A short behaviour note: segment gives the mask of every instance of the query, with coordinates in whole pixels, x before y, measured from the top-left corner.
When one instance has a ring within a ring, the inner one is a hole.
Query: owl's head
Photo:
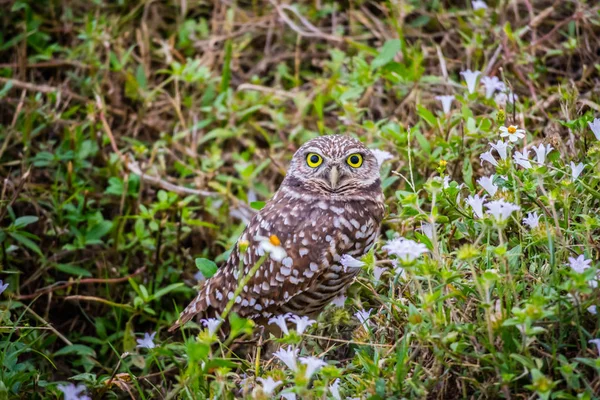
[[[358,140],[348,136],[338,135],[330,135],[316,138],[309,141],[299,148],[293,157],[286,177],[282,185],[291,188],[295,188],[299,193],[342,197],[362,195],[376,191],[381,191],[379,165],[373,153]]]

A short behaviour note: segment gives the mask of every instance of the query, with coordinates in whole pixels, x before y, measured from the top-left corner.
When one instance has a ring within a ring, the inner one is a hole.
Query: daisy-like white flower
[[[485,199],[488,195],[483,195],[483,197],[481,197],[477,194],[474,195],[476,196],[468,196],[467,200],[466,200],[473,210],[474,214],[479,218],[483,218],[484,215],[483,210],[483,206]]]
[[[209,334],[211,336],[215,335],[222,321],[221,319],[215,318],[209,318],[207,319],[203,319],[201,320],[202,324],[206,327]]]
[[[354,315],[365,328],[369,325],[369,320],[372,309],[368,309],[370,310],[361,310],[357,311]]]
[[[451,105],[455,98],[455,96],[451,95],[444,95],[440,96],[435,96],[435,99],[441,102],[443,111],[445,114],[449,114],[451,110]]]
[[[523,224],[527,225],[528,226],[532,229],[533,229],[539,226],[539,224],[540,216],[536,213],[538,212],[529,212],[526,218],[523,218]]]
[[[341,396],[339,390],[339,379],[338,377],[329,387],[329,391],[334,399],[337,400],[341,400]]]
[[[488,8],[486,3],[484,2],[486,1],[479,0],[475,0],[471,2],[474,10],[486,9]]]
[[[305,357],[300,358],[300,362],[306,366],[306,378],[309,379],[319,370],[328,364],[322,360],[318,358],[313,356]]]
[[[373,270],[373,275],[376,282],[379,282],[384,271],[385,273],[386,268],[375,266]]]
[[[359,268],[360,268],[365,265],[365,263],[352,257],[351,255],[346,254],[341,257],[340,262],[343,268],[344,272],[347,272],[348,269]]]
[[[507,156],[508,143],[506,143],[500,140],[498,140],[496,144],[489,142],[490,146],[495,150],[496,150],[498,154],[502,160],[506,160]]]
[[[287,319],[289,318],[289,314],[283,314],[275,316],[269,319],[268,323],[269,325],[274,324],[276,324],[286,336],[290,333],[289,332],[287,325]]]
[[[255,238],[259,243],[259,255],[263,256],[265,252],[269,254],[270,258],[277,262],[281,262],[287,255],[285,249],[281,245],[280,239],[275,235],[271,235],[270,237],[256,236]]]
[[[336,307],[344,308],[342,307],[344,307],[347,296],[343,294],[341,294],[332,299],[331,304],[332,304]]]
[[[474,93],[476,89],[476,85],[478,77],[481,73],[482,72],[476,71],[472,71],[469,69],[465,71],[463,71],[460,73],[466,81],[467,87],[469,94],[470,94]]]
[[[496,193],[498,190],[498,186],[492,182],[494,177],[493,175],[489,177],[482,177],[476,182],[478,183],[493,197]]]
[[[596,305],[592,305],[587,308],[587,311],[593,315],[597,315],[597,307]]]
[[[305,331],[307,327],[309,327],[315,323],[316,323],[316,321],[308,318],[307,316],[303,316],[293,315],[290,317],[290,321],[295,323],[296,325],[296,332],[300,335],[302,335]]]
[[[298,371],[297,360],[297,355],[299,350],[291,347],[286,348],[284,351],[283,347],[276,352],[272,354],[281,360],[288,368],[294,372]]]
[[[3,280],[0,280],[0,295],[6,290],[9,285],[9,283],[4,283]]]
[[[596,349],[600,355],[600,339],[592,339],[587,342],[596,346]]]
[[[503,82],[499,80],[496,76],[491,77],[487,76],[481,77],[481,82],[485,88],[485,95],[488,99],[492,97],[496,90],[504,90],[505,86]],[[484,4],[484,2],[480,2]]]
[[[427,247],[423,244],[410,240],[400,237],[387,242],[388,243],[381,248],[386,251],[390,254],[396,255],[402,260],[406,262],[411,262],[422,255],[424,253],[428,251]]]
[[[281,398],[287,400],[296,400],[297,398],[295,393],[281,393]]]
[[[371,151],[374,155],[376,159],[379,166],[381,166],[384,162],[393,158],[393,155],[389,152],[377,149],[371,149]]]
[[[541,165],[545,164],[546,157],[553,149],[553,148],[550,144],[544,145],[545,144],[540,144],[536,147],[537,146],[532,146],[532,148],[536,154],[536,162]]]
[[[529,160],[529,150],[524,149],[523,152],[516,151],[513,157],[514,161],[519,165],[526,169],[528,169],[532,168],[531,162]]]
[[[156,334],[156,332],[150,334],[146,333],[144,334],[144,338],[142,339],[136,339],[136,340],[138,344],[136,347],[141,348],[146,348],[150,349],[155,348],[155,344],[153,341]]]
[[[510,216],[512,212],[520,210],[520,207],[514,204],[507,202],[503,200],[489,201],[485,206],[488,210],[487,213],[493,217],[497,223],[501,223],[505,222]]]
[[[588,124],[590,128],[594,134],[597,140],[600,140],[600,118],[595,118],[593,122],[588,122]]]
[[[591,261],[590,259],[586,259],[584,255],[582,254],[576,258],[572,257],[568,257],[569,265],[574,271],[578,273],[582,273],[589,268],[590,268]]]
[[[580,175],[584,168],[585,167],[583,163],[575,164],[573,163],[575,162],[570,162],[571,172],[573,173],[571,173],[573,181],[575,181]]]
[[[497,161],[495,159],[490,150],[486,152],[481,154],[480,157],[481,161],[481,165],[483,165],[483,162],[486,161],[497,167],[499,165]]]
[[[508,137],[509,142],[516,142],[520,139],[524,138],[525,136],[526,131],[523,129],[518,128],[517,126],[511,125],[509,127],[505,127],[505,126],[500,127],[500,136],[503,137]]]
[[[275,381],[272,377],[268,377],[265,379],[260,377],[256,379],[262,384],[262,389],[263,393],[269,396],[272,395],[276,388],[282,384],[284,382],[280,381]]]
[[[58,384],[56,388],[64,394],[64,400],[88,400],[91,398],[81,392],[83,392],[87,389],[83,384],[76,385],[71,383],[67,385]]]

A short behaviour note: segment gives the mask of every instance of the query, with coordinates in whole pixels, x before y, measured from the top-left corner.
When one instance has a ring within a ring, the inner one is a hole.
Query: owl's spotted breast
[[[249,318],[267,317],[288,312],[299,314],[311,314],[319,311],[350,284],[358,272],[358,268],[344,269],[340,264],[341,257],[346,254],[359,258],[375,244],[384,213],[383,198],[377,165],[372,154],[359,142],[351,138],[331,136],[308,142],[295,155],[288,175],[275,195],[252,220],[236,244],[227,262],[204,284],[195,300],[181,314],[179,323],[184,323],[195,315],[216,316],[221,313],[229,301],[233,302],[232,311]],[[286,257],[267,256],[261,242],[270,237],[277,237]],[[310,167],[304,158],[317,152],[322,159],[322,169],[302,171]],[[351,154],[361,154],[360,159],[366,163],[365,170],[360,170],[356,159],[352,159],[354,167],[343,164]],[[236,294],[241,281],[261,259],[265,259],[257,271]],[[325,145],[317,146],[322,141]]]

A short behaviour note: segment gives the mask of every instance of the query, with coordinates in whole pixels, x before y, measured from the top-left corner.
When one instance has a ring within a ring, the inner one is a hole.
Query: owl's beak
[[[330,171],[329,177],[330,179],[331,188],[334,189],[336,188],[338,182],[339,174],[337,166],[333,166]]]

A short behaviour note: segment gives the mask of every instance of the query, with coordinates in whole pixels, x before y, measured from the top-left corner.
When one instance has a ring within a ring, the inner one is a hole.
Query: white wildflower
[[[582,273],[589,268],[590,268],[591,261],[590,259],[586,259],[584,255],[582,254],[576,258],[572,257],[568,257],[569,265],[574,271],[578,273]]]
[[[442,105],[443,112],[446,114],[449,114],[451,110],[451,105],[455,98],[455,96],[451,95],[444,95],[442,96],[435,96],[435,99],[440,101]]]
[[[365,328],[369,325],[369,320],[372,309],[368,309],[370,310],[361,310],[357,311],[354,315]]]
[[[593,122],[588,122],[588,124],[590,128],[594,134],[597,140],[600,140],[600,118],[595,118]]]
[[[507,156],[508,143],[503,142],[502,140],[498,140],[496,144],[493,143],[489,143],[492,148],[497,151],[497,152],[502,160],[506,160]]]
[[[540,216],[535,212],[529,212],[526,218],[523,218],[523,224],[524,224],[528,226],[532,229],[537,228],[539,225]]]
[[[210,318],[206,319],[201,319],[202,324],[206,327],[209,335],[211,336],[215,335],[218,329],[221,324],[222,320],[218,318]]]
[[[508,103],[512,104],[518,100],[518,96],[512,92],[510,90],[508,93],[504,92],[499,93],[495,95],[494,99],[497,105],[504,107]]]
[[[503,200],[498,200],[489,202],[484,206],[488,209],[487,213],[493,217],[498,223],[502,223],[508,219],[512,213],[512,212],[520,210],[520,207],[514,204],[507,202]]]
[[[281,314],[274,317],[270,318],[268,322],[269,325],[274,324],[276,324],[285,335],[289,335],[289,331],[287,326],[287,322],[286,322],[289,317],[290,314]]]
[[[592,305],[587,308],[587,311],[593,315],[597,315],[597,307],[596,305]]]
[[[518,97],[514,92],[510,91],[506,94],[508,103],[512,104],[517,101],[518,101]]]
[[[462,71],[460,74],[462,75],[466,82],[468,91],[470,94],[474,93],[476,89],[476,85],[478,76],[481,74],[479,71],[472,71],[469,69],[465,71]]]
[[[468,196],[467,201],[468,205],[469,204],[473,210],[474,214],[479,218],[483,218],[484,214],[483,213],[483,204],[487,195],[483,195],[483,197],[481,197],[477,194],[474,195],[476,196]]]
[[[269,254],[270,258],[277,262],[281,262],[287,255],[285,249],[281,245],[279,238],[275,235],[271,235],[270,237],[256,236],[255,240],[259,242],[259,255],[261,256],[265,254],[265,252]]]
[[[486,3],[484,2],[486,1],[479,0],[475,0],[471,2],[474,10],[486,9],[488,8]]]
[[[316,321],[308,318],[307,316],[300,316],[292,314],[290,318],[290,321],[295,323],[296,325],[296,332],[300,335],[302,335],[305,331],[307,327],[309,327],[315,323],[316,323]]]
[[[524,138],[525,136],[526,131],[523,129],[518,128],[517,126],[511,125],[509,127],[505,127],[505,126],[500,127],[500,136],[503,137],[508,137],[509,142],[516,142],[520,139]]]
[[[421,222],[421,224],[420,231],[427,237],[431,240],[433,240],[434,235],[434,231],[437,229],[436,224],[431,223],[427,222]]]
[[[536,162],[541,165],[545,164],[546,157],[553,149],[553,147],[549,144],[545,145],[543,144],[539,144],[539,146],[532,146],[532,148],[536,154]]]
[[[531,162],[529,160],[529,150],[524,149],[523,152],[516,151],[513,157],[514,161],[519,165],[526,169],[528,169],[532,168]]]
[[[81,393],[86,390],[86,387],[82,384],[75,385],[71,383],[67,385],[58,384],[56,388],[64,394],[64,400],[86,400],[91,399],[86,395]]]
[[[386,268],[375,266],[373,270],[373,275],[376,282],[379,282],[383,273],[384,271],[385,273]]]
[[[395,276],[399,277],[398,278],[403,280],[406,279],[406,270],[402,266],[395,262],[394,263],[394,270]]]
[[[426,245],[401,237],[387,242],[388,243],[381,248],[386,251],[390,254],[396,255],[402,260],[406,262],[411,262],[422,255],[424,253],[428,251]]]
[[[283,383],[282,381],[276,381],[271,377],[265,378],[267,379],[261,378],[260,377],[256,379],[261,382],[262,386],[262,390],[264,394],[268,395],[272,395],[272,394],[277,387]]]
[[[490,151],[483,153],[480,156],[481,161],[481,165],[483,165],[483,162],[486,161],[497,167],[499,165],[498,163],[493,156],[490,149]]]
[[[277,351],[273,355],[278,358],[291,370],[295,372],[298,370],[297,361],[297,355],[299,350],[289,347],[285,350],[282,348]]]
[[[375,157],[379,166],[381,166],[384,162],[388,160],[393,159],[393,155],[390,153],[386,151],[375,149],[371,149],[371,151]]]
[[[496,193],[498,190],[498,186],[493,183],[493,179],[494,177],[493,175],[489,177],[482,177],[476,182],[478,183],[493,197]]]
[[[596,348],[599,354],[600,354],[600,339],[592,339],[588,341],[588,343],[596,345]]]
[[[450,186],[450,177],[447,175],[446,175],[443,180],[443,187],[444,189],[448,189]]]
[[[329,387],[329,391],[334,399],[337,400],[341,400],[341,396],[339,390],[339,379],[338,377]]]
[[[6,290],[9,285],[9,283],[4,283],[3,280],[0,280],[0,295]]]
[[[281,393],[281,398],[287,400],[296,400],[297,398],[295,393]]]
[[[584,168],[585,167],[583,163],[580,163],[576,165],[571,161],[570,165],[572,172],[572,178],[574,182],[580,175]]]
[[[344,307],[347,296],[343,294],[341,294],[332,299],[331,304],[332,304],[337,307],[343,308]]]
[[[341,257],[340,262],[341,266],[342,265],[344,272],[347,272],[348,268],[352,269],[356,268],[360,268],[365,265],[365,263],[361,261],[356,259],[350,255],[346,254],[345,254]]]
[[[499,80],[496,76],[491,77],[487,76],[481,77],[481,82],[485,88],[485,95],[488,99],[492,97],[496,90],[505,90],[505,86],[503,82]]]
[[[300,362],[306,366],[306,378],[309,379],[319,370],[323,367],[327,365],[324,361],[318,358],[313,356],[305,357],[300,358]]]
[[[155,348],[155,344],[153,340],[156,334],[156,332],[155,332],[151,334],[145,333],[143,339],[136,339],[136,340],[138,344],[136,347],[141,348],[146,348],[150,349]]]

